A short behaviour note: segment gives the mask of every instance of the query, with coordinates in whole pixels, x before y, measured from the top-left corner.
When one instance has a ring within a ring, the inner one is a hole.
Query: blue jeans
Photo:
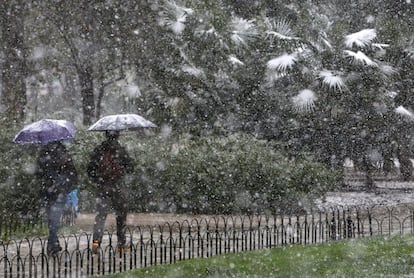
[[[46,208],[48,220],[48,226],[49,232],[48,243],[47,245],[48,249],[59,246],[58,232],[60,225],[62,215],[67,197],[67,194],[61,193],[59,193],[56,200],[48,200],[48,204]]]

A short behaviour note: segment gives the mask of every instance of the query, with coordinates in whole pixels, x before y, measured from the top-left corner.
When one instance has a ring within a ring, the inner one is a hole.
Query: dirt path
[[[195,218],[200,219],[206,219],[212,216],[200,215],[173,214],[161,213],[133,213],[127,215],[127,226],[153,226],[164,225],[168,223],[171,224],[175,222],[181,222]],[[91,213],[80,213],[75,221],[75,226],[79,227],[83,231],[88,232],[92,231],[94,222],[95,214]],[[109,230],[114,230],[116,226],[115,214],[111,213],[108,216],[106,221],[105,228]]]

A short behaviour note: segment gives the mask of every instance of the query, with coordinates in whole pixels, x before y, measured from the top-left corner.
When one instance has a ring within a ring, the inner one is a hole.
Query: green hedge
[[[299,161],[289,160],[278,151],[276,145],[245,135],[233,135],[228,137],[182,138],[173,141],[156,139],[146,140],[137,139],[135,143],[130,143],[129,147],[133,152],[137,162],[138,168],[135,175],[129,178],[131,198],[140,202],[130,202],[135,210],[142,211],[161,211],[203,213],[244,213],[285,211],[311,205],[315,197],[320,197],[337,183],[339,175],[312,161],[303,159]]]
[[[312,161],[308,158],[297,160],[288,159],[278,151],[277,145],[270,142],[258,140],[251,136],[239,134],[223,137],[197,137],[181,136],[177,138],[165,138],[161,135],[146,135],[142,133],[126,132],[121,135],[120,141],[128,150],[137,163],[135,173],[126,177],[125,184],[131,211],[142,212],[207,213],[223,214],[234,213],[250,213],[284,211],[310,206],[315,197],[320,197],[337,183],[339,175]],[[0,206],[2,214],[37,215],[40,208],[37,196],[38,185],[33,178],[34,161],[39,147],[28,145],[15,145],[10,142],[16,131],[3,132],[1,150],[5,155],[1,157],[2,168],[0,174],[0,185],[3,193],[0,198]],[[80,208],[84,211],[92,211],[94,207],[93,191],[97,189],[88,179],[85,171],[90,151],[104,139],[103,133],[80,130],[76,139],[67,146],[73,157],[81,179],[81,193]]]

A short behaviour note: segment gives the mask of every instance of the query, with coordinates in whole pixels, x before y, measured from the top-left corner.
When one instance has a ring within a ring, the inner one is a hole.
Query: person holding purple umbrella
[[[40,151],[36,162],[35,175],[41,185],[40,192],[40,196],[45,205],[47,214],[49,234],[47,245],[47,251],[48,255],[55,255],[62,250],[58,237],[58,232],[62,215],[68,194],[76,188],[78,184],[78,177],[76,169],[73,163],[72,159],[65,146],[61,141],[53,141],[43,145]]]
[[[67,142],[74,138],[76,134],[76,129],[72,123],[66,120],[52,119],[43,119],[24,126],[14,137],[13,142],[17,144],[40,144],[41,148],[35,166],[35,176],[40,184],[40,196],[46,208],[48,222],[49,234],[47,246],[47,251],[48,255],[56,255],[61,249],[58,238],[58,232],[61,218],[68,194],[78,186],[78,179],[77,172],[73,163],[72,159],[65,146],[62,142]]]

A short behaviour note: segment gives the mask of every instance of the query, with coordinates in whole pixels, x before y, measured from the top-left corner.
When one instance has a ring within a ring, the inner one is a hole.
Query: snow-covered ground
[[[390,192],[377,193],[369,192],[329,192],[324,200],[319,200],[317,203],[319,207],[355,206],[360,205],[393,205],[407,203],[414,203],[414,191],[410,191],[406,192],[402,191],[394,192],[390,191]]]
[[[376,181],[376,189],[368,191],[364,190],[363,182],[355,182],[349,185],[356,191],[351,190],[349,191],[344,191],[328,192],[324,200],[318,200],[317,204],[320,207],[354,206],[361,205],[391,205],[410,203],[414,203],[414,182],[384,181]]]

